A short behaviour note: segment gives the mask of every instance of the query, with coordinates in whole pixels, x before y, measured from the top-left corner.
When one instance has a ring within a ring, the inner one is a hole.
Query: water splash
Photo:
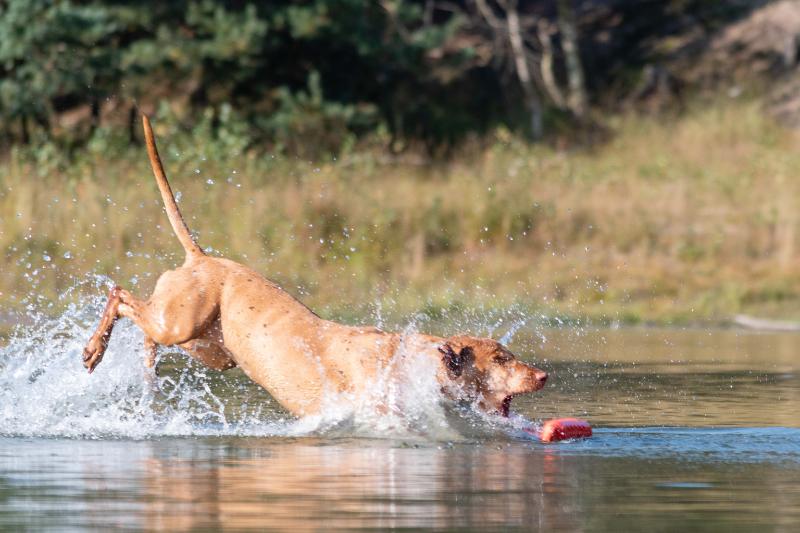
[[[119,322],[105,358],[96,375],[89,376],[81,364],[81,351],[103,309],[104,297],[99,296],[81,304],[70,304],[60,316],[54,317],[33,313],[30,326],[17,328],[8,345],[0,350],[0,435],[85,437],[122,436],[141,438],[156,434],[193,434],[203,422],[216,419],[224,424],[226,419],[203,386],[196,390],[189,383],[198,380],[185,376],[177,382],[167,377],[156,386],[145,378],[142,336],[131,323]]]
[[[443,401],[431,359],[401,348],[391,366],[379,375],[367,393],[358,398],[328,391],[320,414],[297,420],[288,415],[260,388],[236,369],[223,374],[206,369],[178,351],[163,355],[159,377],[143,367],[144,349],[142,332],[128,320],[118,321],[106,355],[94,374],[88,375],[81,362],[82,349],[92,333],[105,304],[105,289],[109,283],[106,278],[95,278],[71,288],[63,297],[80,302],[71,304],[56,318],[32,311],[29,326],[16,328],[7,346],[0,348],[0,435],[87,438],[150,438],[164,436],[221,435],[276,436],[324,435],[334,437],[356,436],[451,441],[475,440],[501,431],[509,436],[530,422],[519,417],[507,419],[479,414],[469,406],[453,407]],[[88,292],[97,296],[76,298]],[[415,332],[412,324],[405,333]]]

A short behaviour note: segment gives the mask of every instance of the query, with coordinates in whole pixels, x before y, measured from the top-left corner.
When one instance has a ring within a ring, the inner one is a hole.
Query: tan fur
[[[507,414],[508,404],[513,396],[538,390],[544,385],[547,374],[516,359],[504,346],[491,339],[462,336],[443,338],[420,334],[401,335],[367,327],[353,327],[322,319],[278,286],[247,267],[226,259],[206,256],[195,242],[178,209],[162,166],[148,118],[142,117],[150,162],[172,226],[188,255],[182,267],[161,274],[151,298],[144,302],[120,287],[113,288],[99,326],[84,349],[83,362],[91,373],[102,360],[115,322],[120,317],[130,318],[144,331],[148,366],[153,366],[156,344],[179,346],[212,369],[223,370],[238,366],[293,414],[300,416],[317,413],[326,391],[351,394],[356,397],[364,392],[379,374],[389,369],[399,350],[432,358],[435,362],[436,376],[445,394],[451,398],[477,402],[484,409]]]

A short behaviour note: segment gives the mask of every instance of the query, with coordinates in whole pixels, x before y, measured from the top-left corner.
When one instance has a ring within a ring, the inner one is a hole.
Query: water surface
[[[489,418],[441,404],[440,398],[405,396],[402,415],[382,419],[331,409],[320,417],[295,422],[237,370],[221,375],[188,364],[180,353],[164,353],[159,378],[147,380],[141,368],[141,334],[121,322],[105,360],[91,377],[80,366],[80,349],[91,329],[99,302],[87,309],[73,309],[58,319],[42,319],[0,349],[0,529],[158,528],[171,530],[329,528],[543,529],[561,531],[796,531],[800,526],[800,386],[796,353],[800,335],[732,331],[628,329],[614,330],[549,329],[524,325],[510,338],[511,347],[553,374],[548,386],[537,395],[514,400],[511,420]],[[579,416],[592,422],[597,431],[591,440],[541,445],[521,429],[554,416]]]

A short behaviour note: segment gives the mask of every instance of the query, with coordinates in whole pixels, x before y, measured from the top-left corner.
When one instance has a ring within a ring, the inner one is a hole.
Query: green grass
[[[626,323],[722,321],[736,312],[800,318],[798,227],[800,156],[797,134],[780,128],[764,116],[756,102],[733,101],[697,106],[680,117],[617,117],[609,119],[613,135],[608,144],[573,152],[528,145],[499,130],[489,147],[465,150],[449,163],[425,165],[388,161],[376,150],[355,151],[335,160],[311,162],[236,150],[229,145],[183,134],[163,122],[155,125],[165,165],[189,226],[198,233],[201,245],[258,269],[325,315],[357,320],[377,311],[398,317],[422,310],[433,316],[445,310],[515,308],[568,319]],[[34,296],[47,303],[91,273],[103,274],[145,296],[160,272],[180,263],[183,256],[166,220],[143,148],[133,149],[101,137],[71,161],[60,159],[57,151],[13,151],[0,165],[0,249],[2,253],[0,296],[7,309],[22,309]]]

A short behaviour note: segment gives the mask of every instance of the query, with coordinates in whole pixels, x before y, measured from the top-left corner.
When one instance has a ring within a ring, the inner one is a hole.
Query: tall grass
[[[800,191],[800,137],[765,118],[757,103],[734,101],[695,108],[681,117],[618,117],[612,120],[613,140],[594,149],[569,152],[525,144],[500,131],[492,147],[466,153],[444,166],[386,162],[372,152],[355,152],[336,160],[311,162],[240,151],[235,145],[182,134],[164,124],[155,124],[165,165],[189,226],[197,232],[201,245],[256,268],[324,314],[357,317],[381,307],[397,314],[421,310],[434,314],[449,307],[520,307],[552,315],[625,322],[718,320],[738,311],[800,317],[797,202]],[[180,246],[169,228],[143,149],[119,149],[114,142],[97,142],[69,164],[52,163],[48,155],[16,152],[0,164],[0,248],[3,252],[0,291],[4,307],[22,309],[34,295],[48,302],[88,273],[104,274],[145,296],[159,273],[181,262]]]

